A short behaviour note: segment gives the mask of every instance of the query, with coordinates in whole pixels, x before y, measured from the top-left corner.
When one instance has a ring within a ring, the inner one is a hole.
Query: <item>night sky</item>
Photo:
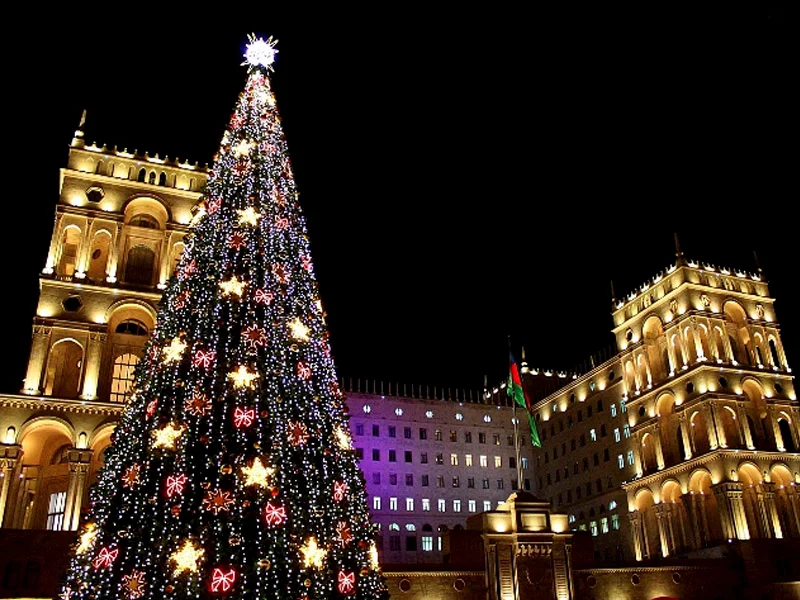
[[[247,75],[241,57],[247,32],[274,36],[280,41],[274,84],[304,209],[339,372],[344,376],[473,389],[482,387],[484,373],[495,384],[507,373],[506,335],[526,348],[530,365],[571,370],[611,343],[610,279],[623,295],[674,261],[673,231],[678,231],[688,258],[754,271],[754,249],[771,284],[790,364],[798,360],[800,329],[796,275],[798,221],[789,204],[797,202],[795,95],[797,64],[790,60],[788,18],[782,9],[740,9],[565,7],[521,14],[487,5],[476,11],[414,11],[404,3],[402,10],[381,5],[382,13],[343,8],[291,16],[247,11],[246,18],[205,12],[203,26],[165,15],[155,27],[144,11],[132,11],[125,26],[73,14],[49,15],[51,26],[28,31],[25,43],[4,35],[5,204],[9,211],[0,245],[5,264],[6,363],[0,374],[0,392],[18,392],[24,376],[40,271],[45,261],[58,193],[58,169],[66,165],[67,147],[84,108],[88,109],[87,141],[210,163]],[[39,21],[33,4],[18,23]]]

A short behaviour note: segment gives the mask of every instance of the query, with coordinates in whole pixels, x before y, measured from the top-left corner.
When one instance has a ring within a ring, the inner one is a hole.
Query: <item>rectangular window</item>
[[[62,529],[65,511],[66,491],[50,494],[47,517],[46,530],[59,531]]]
[[[472,433],[470,432],[465,432],[465,443],[472,443]]]
[[[406,498],[406,511],[411,512],[415,511],[414,510],[414,499],[412,498]]]
[[[631,434],[630,430],[630,426],[629,424],[625,424],[623,429],[624,437],[627,439],[629,439]]]
[[[475,478],[473,477],[469,477],[468,480],[468,488],[474,488],[475,486]]]
[[[599,454],[597,453],[596,452],[593,456],[593,462],[594,466],[599,466]]]
[[[400,546],[400,536],[390,536],[389,540],[390,542],[390,551],[400,551],[401,547]]]
[[[407,449],[404,453],[404,458],[406,463],[412,463],[413,461],[413,456],[412,451],[408,450]]]
[[[446,500],[442,499],[438,499],[437,502],[437,508],[438,512],[442,513],[446,512]]]
[[[435,441],[442,441],[442,431],[438,429],[436,430],[435,431]]]
[[[444,486],[444,476],[440,476],[437,476],[437,487],[439,488],[443,488]]]
[[[504,480],[502,479],[497,479],[497,489],[501,490],[504,489]]]
[[[416,536],[407,536],[406,539],[406,551],[417,552],[417,540]]]
[[[471,454],[467,454],[466,456],[465,454],[465,466],[469,467],[473,466],[473,459]]]
[[[396,427],[394,426],[389,426],[388,429],[388,437],[391,438],[396,438]]]
[[[457,433],[455,430],[451,430],[450,433],[450,441],[453,442],[457,442]]]
[[[522,457],[521,460],[522,469],[524,470],[529,468],[529,459],[526,457]]]
[[[595,537],[598,535],[598,529],[597,522],[595,521],[591,521],[590,523],[590,527],[591,535]]]
[[[623,469],[625,465],[625,461],[623,456],[624,455],[620,454],[618,456],[618,465],[619,469]]]
[[[374,497],[373,498],[373,510],[377,510],[375,511],[381,510],[381,498],[376,496]]]
[[[617,416],[617,410],[615,402],[610,405],[610,410],[612,418]]]
[[[382,473],[378,472],[377,473],[373,473],[372,478],[373,484],[379,485],[381,482],[381,474]]]
[[[473,513],[477,512],[477,502],[474,500],[469,500],[468,503],[468,512]]]
[[[398,502],[396,497],[390,497],[390,504],[389,509],[395,512],[398,508]]]
[[[493,441],[494,445],[501,445],[501,435],[499,434],[494,434],[493,437]]]
[[[442,538],[443,537],[439,536],[437,538],[437,549],[440,553],[442,550],[443,545],[442,541]]]
[[[372,425],[372,436],[375,437],[379,437],[379,425]]]
[[[610,459],[609,449],[605,447],[604,452],[604,462],[608,462]]]
[[[484,444],[486,443],[486,433],[482,432],[479,432],[479,443]]]
[[[454,453],[450,455],[450,462],[451,466],[458,466],[458,455]]]
[[[509,457],[509,468],[511,468],[516,469],[517,465],[516,464],[516,458],[514,457]]]
[[[431,510],[430,499],[426,498],[422,498],[422,511],[424,512],[428,512]]]
[[[437,453],[436,456],[436,464],[439,465],[443,465],[443,454],[441,453]]]
[[[601,533],[605,534],[609,532],[608,518],[606,517],[602,517],[600,521],[600,527]]]
[[[484,511],[488,511],[492,510],[492,506],[491,501],[487,500],[484,500],[483,503],[483,509]]]
[[[364,456],[364,449],[359,447],[359,448],[354,449],[356,450],[357,459],[359,460],[363,460]]]
[[[359,423],[357,424],[356,425],[356,435],[360,436],[364,435],[364,427],[363,423]]]
[[[453,500],[453,511],[457,513],[462,511],[461,510],[461,500]]]
[[[617,514],[612,514],[611,517],[611,528],[614,530],[619,530],[619,515]]]
[[[502,457],[498,456],[495,456],[494,459],[494,464],[495,468],[502,468]]]
[[[591,430],[590,428],[590,437],[591,441],[597,441],[597,436],[596,431],[593,427]]]
[[[619,428],[615,428],[614,431],[614,436],[615,442],[620,442],[621,440],[621,436]]]
[[[481,467],[487,467],[488,465],[488,457],[485,455],[481,455],[479,459],[479,463]]]
[[[423,464],[428,464],[428,456],[427,452],[423,452],[420,456],[420,463]]]
[[[421,536],[422,551],[429,552],[433,551],[433,536]]]
[[[484,478],[482,481],[482,488],[485,489],[489,489],[490,485],[489,484],[489,480],[488,478]]]
[[[458,476],[454,476],[453,478],[452,476],[452,487],[456,488],[460,487],[460,481]]]
[[[627,411],[627,409],[626,400],[622,399],[621,401],[620,399],[620,409],[622,413],[626,413]]]
[[[389,481],[390,485],[395,486],[397,485],[397,474],[392,472],[389,476]]]
[[[410,487],[414,485],[414,478],[413,474],[406,474],[405,477],[405,484]]]
[[[426,475],[422,475],[421,485],[424,487],[428,487],[429,485],[429,477],[426,473]]]
[[[412,428],[410,427],[405,427],[404,430],[404,438],[407,439],[412,439]]]
[[[420,428],[419,431],[419,439],[422,440],[427,440],[427,429],[424,428]]]
[[[372,460],[375,461],[380,461],[380,450],[378,449],[373,449],[372,452]]]
[[[627,459],[628,465],[633,466],[635,462],[634,451],[630,449],[627,453]]]
[[[396,450],[389,450],[389,462],[396,462]]]

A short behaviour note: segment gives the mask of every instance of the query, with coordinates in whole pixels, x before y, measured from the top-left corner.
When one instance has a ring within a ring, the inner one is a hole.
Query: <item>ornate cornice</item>
[[[672,565],[674,566],[652,567],[631,567],[609,568],[576,569],[572,572],[576,575],[616,574],[662,573],[666,572],[685,571],[705,571],[721,567],[715,565],[709,566],[698,566]]]
[[[110,416],[120,416],[124,409],[124,405],[101,402],[62,399],[37,396],[9,395],[0,397],[0,408],[12,408],[34,410],[46,410],[56,412],[61,412]]]
[[[405,578],[442,577],[485,577],[485,571],[396,571],[390,572],[384,571],[383,575],[388,578]]]

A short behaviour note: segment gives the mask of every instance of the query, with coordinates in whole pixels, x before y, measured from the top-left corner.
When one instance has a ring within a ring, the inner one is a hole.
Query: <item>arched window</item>
[[[139,214],[134,216],[129,223],[130,226],[133,226],[151,229],[159,229],[160,227],[158,222],[155,218],[150,215],[146,214]]]
[[[146,170],[143,168],[139,170],[137,181],[140,182],[145,182],[146,176]]]
[[[165,186],[167,181],[167,176],[165,172],[161,172],[161,173],[159,177],[159,185],[161,186]]]
[[[57,271],[58,275],[71,276],[75,273],[78,250],[80,242],[81,232],[77,227],[70,226],[64,232],[62,240],[61,255]]]
[[[147,336],[148,332],[147,327],[139,321],[131,319],[122,322],[115,328],[115,333],[140,336]]]
[[[130,389],[134,379],[134,374],[135,368],[139,361],[139,357],[133,354],[127,353],[119,356],[114,360],[113,367],[110,400],[117,403],[125,403],[128,398]]]
[[[151,171],[149,175],[148,182],[149,184],[154,185],[156,180],[156,175],[155,171]]]
[[[143,246],[135,246],[129,251],[126,263],[125,276],[125,282],[133,284],[146,285],[152,285],[153,280],[155,257],[153,250]]]
[[[74,399],[78,397],[83,355],[83,349],[79,344],[71,340],[65,340],[54,345],[51,350],[48,362],[46,377],[45,395]]]
[[[425,532],[432,532],[433,530],[432,526],[429,524],[424,524],[422,527],[422,531]]]
[[[793,453],[797,452],[796,445],[795,445],[790,423],[784,418],[780,418],[778,421],[780,433],[783,440],[784,447],[786,452]]]
[[[105,278],[107,262],[109,256],[110,236],[103,232],[96,234],[92,243],[92,247],[88,272],[88,277],[93,280],[97,281],[101,281]]]
[[[770,351],[772,356],[773,363],[776,367],[780,368],[782,367],[781,363],[777,349],[776,343],[774,339],[770,339],[769,342]]]

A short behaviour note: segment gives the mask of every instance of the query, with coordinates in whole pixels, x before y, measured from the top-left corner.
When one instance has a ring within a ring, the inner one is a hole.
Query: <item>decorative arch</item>
[[[744,448],[744,442],[739,432],[740,429],[737,423],[737,418],[736,413],[733,408],[727,405],[722,405],[717,414],[725,439],[725,447],[730,448]]]
[[[112,235],[107,229],[100,229],[95,232],[92,239],[89,255],[88,273],[88,277],[93,280],[99,281],[104,279],[106,275],[106,270],[111,248]]]
[[[105,321],[110,324],[115,320],[121,321],[130,318],[137,318],[146,323],[151,331],[156,321],[157,313],[154,307],[150,304],[144,301],[133,299],[124,299],[114,303],[106,310],[105,317]],[[142,319],[141,316],[137,316],[140,310],[147,315],[147,319]],[[127,313],[121,314],[126,309],[136,313],[136,315]]]
[[[35,431],[48,427],[62,434],[66,437],[74,444],[76,441],[75,429],[70,422],[62,418],[55,416],[34,416],[25,421],[20,428],[17,435],[17,443],[22,444],[27,436]]]
[[[726,328],[735,360],[742,364],[753,364],[750,359],[751,343],[746,312],[742,306],[736,300],[728,299],[723,303],[723,312],[725,316]]]
[[[110,438],[117,426],[118,422],[112,421],[114,422],[106,422],[99,425],[90,433],[87,446],[97,452],[101,450],[101,446],[106,446],[110,444]]]
[[[660,498],[661,502],[673,503],[679,500],[683,493],[683,489],[680,483],[677,479],[670,477],[662,482],[660,493]]]
[[[688,423],[691,441],[694,448],[694,454],[698,456],[707,453],[711,449],[707,422],[705,416],[701,411],[697,410],[692,413],[689,418]]]
[[[51,345],[48,356],[45,378],[44,395],[74,399],[78,397],[84,364],[85,349],[83,344],[74,338],[66,337],[56,341]]]
[[[159,198],[153,195],[138,195],[124,202],[122,209],[125,224],[129,223],[133,217],[142,214],[146,214],[155,217],[159,224],[159,229],[164,230],[168,222],[172,220],[172,216],[170,208]]]
[[[690,493],[701,494],[710,494],[713,480],[711,473],[706,467],[699,467],[690,472],[688,488]]]
[[[81,243],[82,235],[82,230],[77,224],[69,224],[63,228],[59,242],[59,259],[56,271],[58,275],[67,276],[72,276],[75,272],[77,268],[78,258],[78,254]]]
[[[645,321],[643,327],[643,334],[644,344],[653,377],[657,380],[661,380],[665,378],[670,369],[669,359],[666,350],[666,339],[664,333],[663,323],[658,315],[650,315]]]

